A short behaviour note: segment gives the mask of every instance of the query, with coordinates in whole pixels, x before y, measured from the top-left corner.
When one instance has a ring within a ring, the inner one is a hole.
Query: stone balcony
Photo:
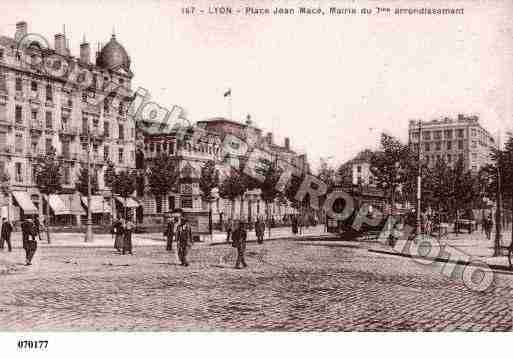
[[[59,129],[59,135],[61,138],[65,137],[70,138],[77,136],[78,132],[78,128],[70,126],[64,126],[66,127],[61,127],[61,129]]]
[[[14,146],[12,145],[3,145],[1,146],[0,147],[0,155],[6,155],[11,156],[13,153],[14,155]]]

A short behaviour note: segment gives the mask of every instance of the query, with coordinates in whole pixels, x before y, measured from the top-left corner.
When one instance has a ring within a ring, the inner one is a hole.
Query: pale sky
[[[174,105],[184,106],[193,121],[228,115],[228,104],[222,93],[231,87],[234,120],[241,120],[249,113],[256,124],[266,131],[274,129],[276,139],[281,142],[288,135],[294,149],[307,153],[315,169],[321,157],[332,157],[330,164],[335,165],[349,159],[362,149],[377,147],[380,132],[384,130],[407,141],[408,119],[431,119],[444,116],[455,117],[458,113],[479,114],[482,123],[493,135],[512,128],[513,110],[513,1],[380,1],[379,6],[398,7],[465,7],[465,14],[461,16],[406,15],[304,16],[183,15],[180,8],[193,3],[207,11],[210,4],[232,5],[236,9],[248,6],[249,2],[215,1],[98,1],[2,0],[0,16],[0,34],[13,36],[16,21],[28,21],[29,31],[44,35],[53,45],[53,37],[65,23],[72,53],[78,55],[79,44],[84,34],[95,51],[98,40],[106,44],[115,28],[118,41],[124,45],[132,59],[133,89],[141,86],[150,91],[153,100],[170,109]],[[345,7],[376,7],[378,1],[342,1],[309,2],[314,5]],[[293,1],[253,1],[254,7],[295,6]]]

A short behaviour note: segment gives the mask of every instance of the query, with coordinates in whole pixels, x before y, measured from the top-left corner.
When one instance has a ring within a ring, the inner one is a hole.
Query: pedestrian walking
[[[50,244],[51,244],[50,234],[48,217],[44,216],[43,216],[41,224],[41,232],[45,233],[47,238],[47,243]]]
[[[41,226],[40,221],[38,216],[36,215],[34,218],[34,229],[36,234],[36,238],[37,236],[39,240],[41,240],[40,231]]]
[[[135,225],[129,220],[125,222],[123,230],[123,240],[122,255],[125,255],[125,253],[130,253],[128,254],[133,255],[132,246],[132,235],[134,228],[135,230]]]
[[[23,247],[26,253],[26,266],[33,264],[31,263],[37,249],[36,233],[34,224],[31,219],[25,219],[22,223],[21,228],[22,226],[22,237]]]
[[[301,214],[298,218],[298,225],[299,235],[302,235],[303,233],[304,222],[304,218]]]
[[[258,244],[263,244],[265,230],[265,226],[263,220],[260,218],[258,218],[255,224],[255,232],[257,239]]]
[[[487,240],[491,240],[491,233],[493,225],[493,221],[492,216],[490,213],[486,218],[483,219],[483,224]]]
[[[164,232],[164,236],[166,239],[166,250],[168,251],[172,251],[173,249],[173,239],[175,235],[176,228],[178,219],[177,217],[173,218],[170,217],[167,224]]]
[[[120,253],[123,248],[123,237],[124,239],[123,229],[124,225],[123,220],[121,217],[117,217],[119,218],[113,223],[112,227],[111,232],[114,236],[114,248]]]
[[[231,236],[233,228],[233,220],[231,219],[226,222],[226,228],[225,228],[227,236],[226,237],[226,242],[230,242],[231,238]]]
[[[178,251],[178,256],[180,263],[180,265],[184,266],[188,266],[189,264],[187,260],[187,255],[190,248],[192,244],[192,233],[191,228],[186,219],[182,218],[176,232],[177,247]]]
[[[296,215],[292,215],[291,218],[291,226],[292,232],[295,236],[296,235],[298,234],[298,219]]]
[[[247,233],[242,222],[239,222],[234,231],[232,235],[232,246],[237,249],[237,257],[235,265],[235,269],[240,269],[241,264],[244,268],[248,266],[245,261],[245,251],[246,247]]]
[[[11,238],[11,234],[13,229],[11,223],[5,218],[2,219],[2,224],[0,238],[0,249],[4,250],[4,245],[5,241],[7,243],[7,247],[9,252],[12,252]]]

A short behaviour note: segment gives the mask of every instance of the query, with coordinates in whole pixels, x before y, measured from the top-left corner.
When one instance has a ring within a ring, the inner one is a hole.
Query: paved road
[[[379,330],[512,330],[513,275],[497,275],[495,285],[485,293],[472,292],[459,281],[442,276],[435,268],[414,264],[407,258],[376,254],[342,243],[275,241],[261,246],[252,243],[248,247],[248,270],[232,269],[233,249],[227,246],[196,246],[191,253],[191,266],[187,268],[177,265],[175,253],[170,254],[157,247],[136,247],[135,256],[121,256],[106,248],[45,248],[38,252],[32,267],[23,267],[21,249],[10,254],[0,253],[0,264],[4,263],[0,279],[0,330],[235,330],[239,331],[284,330],[300,331]]]

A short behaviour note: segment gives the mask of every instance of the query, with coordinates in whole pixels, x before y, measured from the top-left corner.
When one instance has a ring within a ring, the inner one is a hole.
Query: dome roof
[[[96,63],[99,66],[109,69],[113,69],[121,66],[123,68],[129,72],[130,66],[130,59],[124,47],[116,40],[115,35],[113,35],[111,39],[101,50],[97,58]]]

